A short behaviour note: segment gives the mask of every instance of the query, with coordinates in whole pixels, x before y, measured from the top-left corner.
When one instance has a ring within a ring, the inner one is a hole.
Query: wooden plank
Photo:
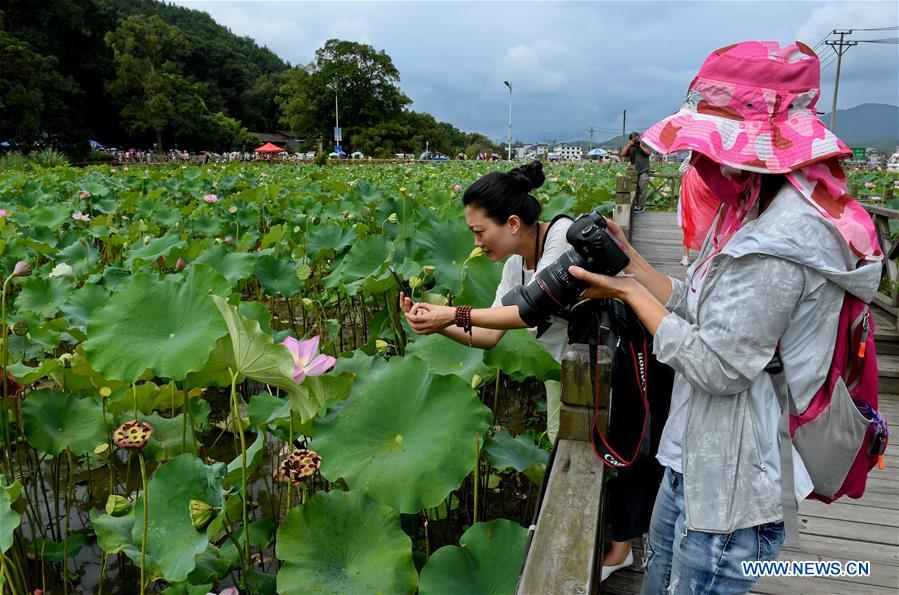
[[[549,480],[517,593],[540,595],[548,593],[593,593],[599,581],[595,556],[599,549],[598,529],[601,511],[603,467],[596,459],[590,442],[559,440]]]
[[[800,514],[804,515],[824,518],[841,519],[854,522],[863,522],[890,526],[895,528],[899,527],[899,509],[893,509],[845,504],[842,500],[829,504],[817,501],[806,500],[801,503],[799,509]]]

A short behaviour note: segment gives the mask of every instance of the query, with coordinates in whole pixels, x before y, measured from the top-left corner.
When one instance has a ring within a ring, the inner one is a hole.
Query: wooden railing
[[[886,291],[878,291],[873,302],[897,318],[897,330],[899,330],[899,270],[895,258],[889,257],[896,243],[892,236],[890,229],[890,220],[899,220],[899,211],[884,207],[861,203],[864,208],[871,216],[874,222],[878,240],[884,253],[884,276],[887,282]]]
[[[604,467],[596,458],[590,439],[594,415],[603,430],[607,427],[610,396],[611,354],[604,346],[598,356],[598,409],[595,409],[588,346],[574,343],[563,355],[562,366],[561,405],[559,434],[547,470],[532,532],[516,593],[520,595],[569,594],[592,594],[598,592],[603,542]]]

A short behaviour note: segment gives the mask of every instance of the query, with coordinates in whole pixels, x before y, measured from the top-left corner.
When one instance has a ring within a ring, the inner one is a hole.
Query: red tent
[[[254,152],[261,153],[280,153],[286,150],[282,148],[269,142],[255,149],[254,148]]]

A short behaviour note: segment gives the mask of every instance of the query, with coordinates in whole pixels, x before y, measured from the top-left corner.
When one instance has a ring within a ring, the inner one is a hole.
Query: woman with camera
[[[485,175],[468,188],[463,196],[465,218],[479,248],[493,261],[507,258],[492,308],[473,309],[466,306],[451,307],[422,303],[414,304],[401,294],[401,306],[413,331],[419,334],[439,333],[465,345],[489,349],[497,344],[507,329],[529,328],[539,343],[559,362],[568,343],[568,322],[547,312],[556,312],[565,304],[575,301],[580,290],[571,288],[571,280],[561,269],[554,271],[546,267],[559,267],[558,263],[583,262],[582,256],[592,261],[598,255],[602,270],[624,266],[625,256],[605,232],[605,219],[597,214],[584,215],[573,224],[569,217],[558,217],[549,222],[539,222],[541,205],[527,193],[544,182],[541,162],[535,161],[526,166],[503,173],[496,172]],[[655,460],[642,458],[608,484],[612,542],[603,559],[602,581],[613,571],[632,565],[631,539],[642,534],[649,525],[649,511],[662,472]],[[560,383],[546,380],[547,404],[547,431],[550,441],[554,442],[559,428]],[[653,377],[650,386],[652,401],[665,404],[653,411],[653,422],[664,422],[670,385],[670,371]],[[576,254],[566,236],[574,231],[579,244]],[[608,251],[618,253],[620,263]],[[654,395],[664,391],[662,400]],[[568,280],[558,279],[561,272]],[[648,441],[658,443],[657,437]]]
[[[509,329],[529,328],[520,316],[518,306],[502,306],[502,298],[516,286],[529,283],[537,272],[554,261],[570,247],[565,235],[572,221],[568,218],[559,217],[550,222],[539,220],[541,205],[529,192],[541,186],[545,179],[541,162],[534,161],[508,172],[492,172],[480,178],[464,192],[463,202],[466,221],[474,236],[474,243],[494,262],[507,258],[492,307],[472,309],[468,306],[450,307],[424,303],[412,304],[408,297],[401,295],[401,307],[413,331],[419,334],[439,333],[462,344],[487,349],[494,347]],[[556,361],[560,361],[567,342],[567,323],[561,318],[553,317],[548,328],[530,328],[537,340]],[[556,381],[546,381],[547,401],[547,431],[550,441],[554,441],[558,431],[560,384]]]
[[[852,152],[823,125],[814,110],[819,91],[820,63],[812,50],[800,42],[782,48],[775,42],[743,42],[712,52],[691,84],[683,108],[643,133],[642,141],[661,154],[690,149],[692,166],[721,204],[698,257],[682,282],[659,273],[629,245],[614,222],[608,225],[631,259],[625,276],[610,277],[571,267],[571,274],[589,284],[584,297],[620,299],[629,304],[653,335],[653,352],[676,371],[671,407],[656,458],[667,468],[654,507],[647,542],[643,593],[747,593],[758,578],[744,575],[740,562],[777,559],[784,539],[784,510],[792,498],[803,499],[813,489],[806,468],[793,452],[793,477],[781,475],[781,459],[789,469],[791,446],[781,448],[777,429],[781,411],[766,367],[778,350],[792,395],[812,394],[822,385],[830,363],[845,291],[869,303],[878,287],[882,256],[870,218],[846,192],[846,178],[838,162]]]

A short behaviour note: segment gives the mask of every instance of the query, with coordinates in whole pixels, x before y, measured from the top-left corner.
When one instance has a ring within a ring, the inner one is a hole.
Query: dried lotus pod
[[[309,265],[304,263],[299,266],[296,273],[297,277],[301,280],[305,280],[309,278],[312,274],[312,270]]]
[[[280,482],[285,483],[300,483],[304,480],[315,475],[318,471],[321,463],[321,457],[314,451],[303,448],[297,448],[288,457],[281,462],[274,477]]]
[[[113,442],[117,447],[132,450],[141,451],[146,445],[153,433],[153,428],[149,424],[136,420],[132,420],[123,424],[113,432]]]
[[[27,335],[29,331],[29,325],[24,321],[18,321],[13,324],[12,329],[13,334],[20,337]]]

